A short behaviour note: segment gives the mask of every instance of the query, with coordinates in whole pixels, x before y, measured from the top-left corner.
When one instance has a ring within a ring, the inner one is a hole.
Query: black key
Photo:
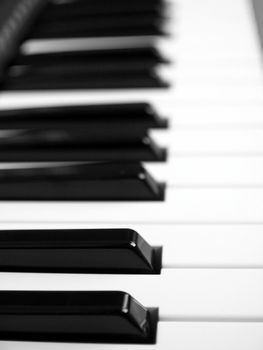
[[[70,10],[66,10],[65,7],[59,8],[60,7],[47,8],[42,13],[39,19],[39,23],[52,24],[57,22],[58,23],[75,20],[81,20],[85,18],[94,23],[97,21],[105,20],[108,24],[111,19],[116,18],[123,22],[125,18],[131,19],[132,18],[136,21],[137,19],[144,18],[156,18],[165,19],[167,11],[167,4],[160,4],[146,8],[129,8],[115,7],[107,8],[107,6],[100,9],[91,8],[87,8],[84,6],[77,6],[73,7],[72,6]]]
[[[168,61],[162,57],[158,50],[157,50],[152,47],[148,47],[144,48],[124,49],[98,50],[86,50],[69,52],[65,51],[54,53],[47,53],[27,55],[21,55],[13,62],[8,74],[11,76],[17,76],[25,74],[36,75],[42,75],[44,78],[50,75],[55,75],[55,76],[74,73],[75,74],[83,73],[104,74],[110,72],[120,73],[133,72],[138,72],[146,70],[153,69],[160,64],[168,63]]]
[[[104,28],[103,26],[99,28],[87,30],[85,26],[77,25],[72,28],[68,27],[55,28],[41,28],[34,31],[30,37],[30,39],[54,39],[77,38],[84,38],[107,37],[119,37],[142,36],[163,36],[167,34],[160,28],[160,23],[154,23],[152,24],[147,24],[134,27],[128,25],[124,28]]]
[[[168,63],[154,48],[149,47],[138,49],[121,49],[90,51],[63,52],[57,53],[47,53],[36,55],[21,56],[16,59],[8,69],[6,74],[4,87],[8,89],[31,89],[88,88],[100,88],[139,87],[164,87],[168,85],[153,73],[159,64]]]
[[[141,274],[160,274],[161,268],[161,257],[162,251],[160,247],[151,247],[137,232],[127,229],[111,229],[107,230],[37,230],[15,231],[0,231],[0,271],[9,272],[37,272],[60,273],[70,273]]]
[[[106,144],[102,145],[98,144],[88,145],[83,144],[73,145],[67,143],[63,143],[52,145],[52,143],[27,145],[12,145],[13,136],[6,138],[4,142],[0,143],[0,162],[54,162],[94,161],[142,161],[161,162],[166,161],[167,157],[166,149],[158,146],[149,138],[137,142],[125,143]],[[36,137],[39,135],[32,132],[20,135],[19,141],[30,139],[31,141],[31,136]],[[53,132],[45,135],[41,132],[40,137],[46,136],[52,138]]]
[[[138,35],[159,35],[164,34],[162,29],[166,18],[150,13],[143,13],[142,15],[138,14],[134,16],[123,15],[123,16],[118,15],[97,16],[97,17],[86,15],[79,16],[78,18],[71,18],[60,20],[50,21],[40,20],[34,28],[30,37],[35,39],[60,38],[79,37],[115,36]]]
[[[85,342],[102,343],[141,343],[152,344],[156,342],[156,337],[158,318],[158,309],[148,309],[144,307],[129,295],[123,292],[21,292],[1,291],[0,296],[0,340],[25,341]]]
[[[136,14],[140,13],[144,11],[156,11],[160,12],[165,6],[165,2],[162,0],[135,0],[131,2],[120,0],[113,0],[109,1],[101,0],[96,1],[96,0],[80,0],[76,1],[72,1],[58,4],[54,4],[50,3],[43,14],[43,19],[49,20],[50,18],[57,19],[66,18],[75,16],[79,16],[81,14],[87,15],[116,14],[122,15],[129,14]]]
[[[156,111],[148,103],[124,103],[122,104],[71,106],[49,107],[45,107],[25,109],[0,111],[0,130],[4,131],[8,129],[7,137],[0,139],[0,146],[17,145],[62,145],[66,144],[75,145],[91,145],[98,144],[102,145],[119,144],[117,143],[127,144],[140,141],[147,136],[149,129],[165,129],[169,126],[167,120],[159,117]]]
[[[163,81],[153,70],[143,70],[142,71],[121,73],[109,72],[100,74],[96,73],[74,73],[74,72],[62,75],[48,75],[46,78],[41,75],[27,73],[27,72],[17,76],[7,76],[2,85],[2,89],[15,91],[22,90],[54,90],[91,89],[93,90],[98,89],[127,89],[150,88],[166,88],[169,86],[167,82]]]
[[[95,106],[42,108],[21,110],[0,111],[0,129],[2,133],[0,140],[0,161],[10,162],[75,161],[165,161],[167,156],[166,150],[157,146],[148,136],[149,128],[167,128],[167,121],[159,117],[148,104],[137,104],[103,105]]]
[[[79,201],[83,200],[90,201],[132,201],[160,201],[164,200],[165,188],[164,184],[156,182],[144,168],[138,163],[95,163],[93,164],[61,166],[51,166],[44,168],[10,169],[0,170],[0,200],[36,200]]]

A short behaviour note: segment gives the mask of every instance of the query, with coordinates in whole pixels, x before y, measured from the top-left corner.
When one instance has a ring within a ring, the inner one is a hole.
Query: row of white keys
[[[163,250],[162,257],[162,267],[167,269],[180,269],[184,268],[188,269],[199,268],[217,268],[226,269],[228,268],[239,269],[243,268],[248,269],[256,268],[258,269],[263,267],[263,225],[171,225],[167,224],[155,225],[136,224],[132,225],[125,225],[118,223],[96,224],[82,224],[78,223],[70,224],[54,224],[42,223],[26,224],[21,223],[3,224],[0,224],[0,230],[61,229],[108,229],[129,228],[137,231],[147,242],[153,246],[161,246]]]

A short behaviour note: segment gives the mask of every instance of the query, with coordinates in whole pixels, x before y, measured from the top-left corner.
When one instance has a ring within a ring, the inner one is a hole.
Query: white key
[[[198,127],[194,128],[188,127],[190,128],[179,128],[168,131],[167,130],[160,132],[160,131],[152,133],[154,136],[154,140],[161,145],[167,146],[171,156],[177,155],[194,154],[196,155],[201,154],[233,154],[231,155],[239,154],[244,155],[263,154],[263,128],[256,128],[246,129],[248,128],[227,129]]]
[[[122,224],[145,223],[213,223],[262,223],[263,197],[263,188],[225,188],[221,186],[214,188],[200,187],[198,188],[190,188],[174,189],[172,188],[167,191],[167,199],[163,202],[93,202],[6,202],[0,202],[0,222],[48,222],[69,223],[67,222],[94,223],[114,223],[118,222]]]
[[[145,164],[146,168],[155,179],[167,182],[169,187],[206,186],[216,186],[220,185],[231,186],[250,186],[254,187],[263,185],[263,157],[259,156],[223,156],[212,154],[209,156],[206,155],[202,156],[171,155],[167,164],[162,165],[154,163]]]
[[[231,54],[237,58],[239,53],[243,57],[255,52],[256,39],[254,26],[252,22],[251,11],[249,2],[242,0],[233,0],[229,5],[229,1],[203,0],[197,2],[190,0],[188,1],[180,1],[177,8],[175,7],[174,12],[179,21],[174,21],[173,27],[179,27],[178,32],[180,36],[183,48],[189,49],[189,53],[194,53],[198,56],[204,57],[207,52],[213,57],[218,54],[226,56]]]
[[[0,342],[1,350],[89,350],[168,350],[200,350],[223,350],[261,350],[263,341],[263,325],[260,323],[204,323],[159,322],[158,327],[158,333],[157,344],[151,345],[144,345],[104,344],[75,344],[20,342]]]
[[[169,105],[165,110],[164,106],[162,113],[166,116],[170,116],[170,121],[174,129],[181,127],[209,127],[228,128],[240,127],[253,128],[261,128],[263,123],[262,112],[263,109],[261,105],[255,106],[234,105],[234,106],[215,104],[217,105],[207,105],[205,101],[200,102],[193,103],[189,106],[185,105],[178,106],[177,105],[173,113],[171,107],[169,111]]]
[[[201,321],[240,321],[263,322],[263,270],[259,269],[255,270],[197,269],[163,269],[161,275],[100,275],[36,274],[4,273],[0,274],[1,290],[87,290],[124,291],[130,294],[144,305],[151,307],[159,307],[160,318],[164,320]]]

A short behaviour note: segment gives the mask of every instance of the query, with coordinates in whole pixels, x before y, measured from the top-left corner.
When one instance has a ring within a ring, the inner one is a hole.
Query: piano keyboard
[[[262,51],[260,45],[262,38],[262,6],[260,0],[179,0],[175,1],[143,0],[133,2],[93,0],[58,0],[47,5],[40,1],[38,11],[25,29],[16,34],[21,50],[2,57],[5,63],[0,98],[0,345],[3,350],[121,349],[126,350],[211,350],[260,350],[263,343],[263,234],[263,125],[262,121],[263,97]],[[24,1],[25,8],[30,12],[30,1]]]

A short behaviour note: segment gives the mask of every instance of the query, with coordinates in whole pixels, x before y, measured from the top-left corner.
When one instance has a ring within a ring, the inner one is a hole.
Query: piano
[[[4,350],[120,349],[125,350],[222,350],[261,350],[263,345],[263,112],[262,35],[263,9],[261,0],[134,0],[130,3],[119,0],[63,0],[45,1],[0,1],[0,48],[1,82],[0,105],[0,348]]]

